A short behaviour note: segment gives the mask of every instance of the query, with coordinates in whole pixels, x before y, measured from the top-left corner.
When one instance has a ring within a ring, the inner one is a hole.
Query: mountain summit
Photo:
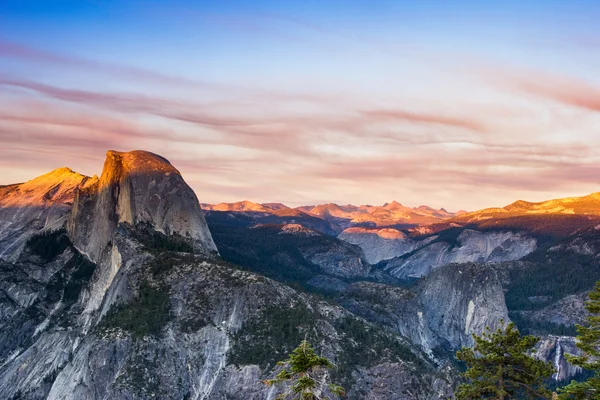
[[[120,152],[108,151],[101,176],[90,178],[64,168],[25,183],[0,188],[0,225],[6,240],[0,243],[0,252],[12,256],[0,259],[0,398],[43,399],[216,399],[257,400],[280,395],[278,389],[265,387],[260,380],[277,374],[277,362],[306,336],[322,345],[320,351],[337,360],[337,379],[348,389],[348,398],[362,399],[374,381],[385,391],[382,400],[400,398],[435,399],[448,398],[452,376],[440,375],[436,366],[419,347],[382,327],[371,325],[348,310],[241,268],[219,256],[196,195],[173,165],[163,157],[144,151]],[[277,268],[300,276],[329,279],[370,277],[372,266],[365,263],[359,248],[294,223],[294,219],[324,224],[322,219],[276,204],[264,205],[290,224],[283,226],[269,224],[252,230],[256,235],[275,234],[250,243],[252,251],[264,266],[264,244],[278,252]],[[308,269],[298,270],[297,257],[306,257]],[[229,211],[214,214],[235,221]],[[251,212],[240,214],[241,228]],[[223,246],[223,254],[231,254],[232,247]],[[245,250],[240,241],[233,250]],[[394,371],[381,379],[381,371]],[[291,248],[296,258],[285,254]],[[225,234],[216,227],[216,236]]]
[[[28,238],[39,231],[58,229],[64,225],[75,196],[75,192],[81,188],[86,188],[97,183],[97,177],[91,178],[77,173],[66,167],[55,170],[24,183],[4,186],[0,187],[0,249],[0,258],[14,260],[22,250]]]
[[[190,239],[197,245],[212,250],[216,249],[194,191],[186,184],[178,170],[163,157],[144,151],[119,152],[110,150],[107,154],[101,177],[95,185],[78,191],[75,198],[71,215],[67,228],[75,245],[97,262],[116,231],[119,222],[132,225],[147,224],[153,229],[164,234],[177,234]]]

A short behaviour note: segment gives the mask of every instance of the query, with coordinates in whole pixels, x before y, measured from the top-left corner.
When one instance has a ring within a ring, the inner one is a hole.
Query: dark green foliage
[[[580,367],[586,370],[594,372],[593,376],[582,382],[573,381],[568,385],[561,389],[560,399],[574,399],[578,400],[591,399],[597,400],[600,399],[600,282],[597,282],[594,290],[590,292],[588,300],[585,307],[589,314],[586,318],[584,325],[577,325],[577,329],[578,333],[576,345],[583,352],[581,356],[566,355],[567,360],[572,364]]]
[[[208,320],[200,316],[193,317],[182,319],[179,325],[181,332],[187,333],[191,333],[196,332],[212,323]]]
[[[328,378],[327,369],[333,368],[333,364],[325,357],[319,356],[305,339],[289,356],[287,360],[277,363],[285,368],[276,375],[275,379],[263,381],[270,386],[290,382],[291,386],[283,393],[276,398],[278,400],[293,399],[306,400],[316,400],[321,399],[322,390],[329,390],[335,397],[341,397],[345,395],[344,389],[340,386],[328,383]]]
[[[60,229],[60,230],[44,232],[33,236],[29,238],[26,244],[29,249],[35,254],[39,256],[48,262],[52,261],[69,247],[71,243],[64,229]]]
[[[466,381],[457,388],[456,395],[457,400],[499,399],[532,399],[549,398],[551,394],[544,384],[544,380],[550,377],[553,372],[552,365],[531,357],[530,353],[540,339],[532,336],[522,336],[512,323],[493,332],[489,328],[480,336],[473,335],[475,342],[474,348],[464,348],[458,351],[456,355],[458,360],[465,362],[468,368],[463,375]]]
[[[595,281],[600,280],[600,260],[591,255],[580,254],[570,250],[548,251],[544,249],[539,249],[523,259],[528,262],[520,268],[515,268],[510,271],[510,282],[506,296],[508,310],[533,310],[542,308],[568,295],[578,293],[592,289]],[[548,296],[549,300],[547,303],[533,302],[528,299],[533,296]]]
[[[449,244],[451,250],[456,247],[461,247],[461,244],[458,238],[465,228],[457,227],[453,227],[439,232],[435,235],[439,236],[434,240],[430,243],[445,242]]]
[[[188,305],[186,314],[180,317],[180,321],[179,325],[180,331],[187,333],[197,332],[202,328],[213,323],[209,316],[211,312],[212,306],[210,297],[204,293],[204,287],[199,287],[195,288],[191,299],[192,300]]]
[[[87,285],[94,273],[97,265],[93,263],[84,256],[75,251],[74,256],[65,264],[64,268],[54,274],[46,286],[46,290],[44,300],[50,303],[54,303],[60,300],[64,303],[60,307],[65,310],[77,301],[81,292]],[[53,313],[52,319],[54,323],[58,323],[62,326],[66,326],[70,323],[67,315],[61,312]]]
[[[96,265],[85,257],[78,253],[76,253],[67,264],[67,269],[71,269],[73,271],[68,281],[64,287],[63,302],[71,304],[77,300],[82,289],[89,282],[95,271]]]
[[[167,287],[161,286],[154,286],[144,279],[140,283],[135,297],[127,303],[115,306],[106,315],[101,324],[103,329],[119,328],[129,332],[136,338],[140,338],[149,335],[156,335],[160,334],[163,328],[171,319],[171,312],[169,296]]]
[[[311,246],[315,245],[324,246],[337,239],[325,235],[313,236],[304,236],[281,234],[279,226],[264,226],[252,228],[247,226],[230,225],[212,221],[208,216],[207,220],[214,240],[223,259],[231,263],[239,265],[243,269],[255,272],[286,283],[296,283],[306,288],[306,282],[322,272],[318,266],[306,260],[300,250],[301,246]]]
[[[166,235],[155,230],[151,227],[145,224],[140,224],[133,229],[129,227],[131,235],[143,245],[150,252],[159,254],[166,251],[179,252],[194,253],[194,249],[189,240],[179,234],[173,233],[169,235]]]
[[[481,230],[516,230],[535,235],[540,246],[547,244],[552,240],[564,238],[579,230],[595,226],[600,222],[597,218],[592,218],[588,215],[578,214],[544,214],[542,215],[524,215],[506,218],[501,217],[488,219],[475,224],[477,228]]]
[[[154,259],[147,264],[153,276],[156,277],[164,273],[169,271],[177,265],[181,265],[187,263],[197,262],[199,260],[194,255],[188,254],[184,255],[182,254],[165,251],[155,255]]]
[[[549,321],[544,321],[534,320],[523,315],[519,312],[509,312],[509,316],[511,320],[518,328],[520,332],[526,335],[533,334],[548,334],[562,336],[575,336],[577,333],[576,327],[572,325],[566,325],[553,323]]]
[[[24,398],[21,391],[19,390],[14,394],[7,400],[20,400]]]
[[[257,364],[263,369],[274,365],[298,343],[306,336],[303,328],[314,326],[318,316],[303,303],[299,303],[292,307],[282,307],[272,306],[263,310],[259,316],[245,323],[242,328],[236,333],[234,345],[230,352],[229,359],[231,363],[239,365],[252,364]]]
[[[320,316],[300,302],[292,307],[267,307],[256,317],[245,323],[237,333],[229,357],[229,362],[236,365],[257,364],[263,371],[270,369],[304,339],[317,343],[330,339],[322,337],[315,327],[319,325]],[[376,365],[384,360],[413,362],[418,368],[424,368],[423,362],[404,344],[394,336],[377,329],[354,317],[349,316],[339,320],[335,325],[336,330],[340,335],[340,345],[343,350],[336,361],[336,367],[332,372],[332,378],[348,386],[352,385],[353,380],[352,373],[357,366],[370,367]]]
[[[38,306],[34,304],[35,305],[30,305],[29,307],[25,308],[24,313],[27,317],[35,319],[41,318],[41,317],[45,316],[45,314]]]

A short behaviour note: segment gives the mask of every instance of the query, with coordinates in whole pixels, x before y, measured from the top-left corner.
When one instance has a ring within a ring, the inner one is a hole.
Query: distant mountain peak
[[[208,209],[214,211],[222,211],[245,212],[269,212],[274,210],[262,205],[248,200],[238,201],[240,202],[230,203],[220,203],[215,205],[211,205],[207,206]]]
[[[531,202],[520,200],[514,202],[504,207],[482,209],[478,211],[460,214],[456,214],[458,221],[475,221],[496,218],[504,218],[522,216],[563,214],[568,215],[577,215],[600,216],[600,193],[593,193],[589,195],[581,197],[571,197],[555,199],[539,202]]]

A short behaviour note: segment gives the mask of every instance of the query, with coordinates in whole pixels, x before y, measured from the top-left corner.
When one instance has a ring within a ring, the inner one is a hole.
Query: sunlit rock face
[[[555,199],[536,203],[519,200],[503,208],[489,208],[464,214],[455,220],[459,221],[466,221],[471,222],[494,218],[503,218],[527,215],[577,214],[582,215],[600,215],[600,193],[593,193],[589,195],[581,197],[572,197],[559,199]]]
[[[221,399],[250,400],[275,399],[282,389],[264,385],[260,380],[274,376],[280,368],[275,365],[305,337],[340,368],[336,381],[347,387],[351,398],[406,399],[441,399],[450,397],[453,376],[439,372],[423,353],[400,336],[366,323],[346,310],[259,275],[237,269],[219,258],[195,196],[169,161],[150,153],[137,151],[128,153],[109,152],[101,178],[87,178],[54,192],[61,211],[56,228],[67,228],[25,243],[16,263],[0,261],[0,399]],[[325,236],[339,246],[307,246],[305,256],[326,270],[353,277],[368,274],[371,268],[358,247]],[[283,226],[279,233],[313,241],[320,233],[292,224]],[[372,346],[363,345],[366,336]]]
[[[122,152],[108,151],[100,179],[93,185],[77,191],[67,227],[69,235],[75,247],[100,266],[90,285],[89,296],[85,305],[85,316],[86,324],[91,323],[90,317],[100,306],[117,273],[128,259],[122,247],[117,244],[115,237],[119,229],[123,229],[124,225],[133,227],[142,225],[152,230],[168,235],[178,235],[187,240],[198,250],[217,251],[196,196],[192,189],[186,184],[178,170],[169,163],[165,158],[149,152],[141,151]]]
[[[0,258],[11,261],[17,260],[26,242],[31,236],[44,230],[55,230],[64,226],[75,197],[75,192],[80,189],[86,189],[97,184],[97,177],[91,178],[77,173],[67,168],[61,168],[24,183],[0,187]]]
[[[144,151],[121,152],[108,151],[102,174],[96,184],[77,191],[67,228],[76,247],[86,254],[95,262],[99,262],[102,254],[110,244],[119,223],[127,223],[133,225],[144,223],[159,232],[167,234],[177,234],[192,240],[197,246],[217,251],[207,226],[197,198],[193,190],[186,184],[178,170],[163,157]]]
[[[366,260],[371,264],[375,264],[383,260],[388,260],[403,255],[412,251],[418,247],[420,247],[418,242],[409,238],[406,234],[401,231],[391,228],[372,228],[352,227],[344,230],[338,237],[340,239],[352,244],[358,245],[364,252]]]

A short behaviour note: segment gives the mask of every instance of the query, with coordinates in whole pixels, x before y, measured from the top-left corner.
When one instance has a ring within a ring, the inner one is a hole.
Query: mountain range
[[[331,377],[345,387],[351,399],[447,399],[459,383],[454,351],[473,344],[472,334],[498,327],[501,321],[514,321],[521,331],[541,336],[535,356],[555,364],[555,381],[575,379],[583,372],[568,364],[563,354],[574,351],[574,325],[584,318],[583,300],[600,276],[600,194],[535,203],[519,201],[503,208],[453,213],[424,206],[413,208],[394,202],[380,206],[322,205],[291,208],[279,203],[240,203],[202,204],[179,172],[166,158],[144,151],[108,151],[101,176],[87,177],[64,167],[27,182],[0,187],[0,399],[274,399],[282,390],[261,383],[278,372],[278,363],[305,338],[336,364]]]
[[[428,225],[442,222],[455,216],[465,214],[462,210],[456,213],[451,213],[442,208],[438,210],[424,205],[412,208],[403,205],[395,201],[378,206],[367,205],[355,206],[350,204],[346,205],[339,205],[332,203],[310,206],[303,206],[292,208],[280,203],[267,203],[261,204],[245,200],[233,203],[205,204],[201,205],[204,210],[210,211],[255,213],[260,214],[268,214],[278,216],[294,216],[301,217],[306,215],[316,217],[328,222],[337,233],[351,226],[380,227],[394,226],[399,227],[410,227]]]

